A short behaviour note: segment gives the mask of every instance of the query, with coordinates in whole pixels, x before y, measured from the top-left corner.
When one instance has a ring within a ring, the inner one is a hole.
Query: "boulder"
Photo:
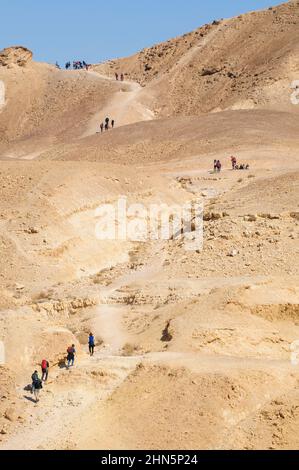
[[[251,215],[248,215],[244,217],[244,221],[253,222],[257,221],[257,216],[255,215],[249,214]]]
[[[30,50],[22,46],[14,46],[16,47],[11,47],[3,49],[0,53],[0,66],[7,66],[16,65],[22,67],[26,66],[27,64],[28,63],[32,60],[33,54]]]
[[[206,212],[203,217],[204,221],[213,221],[221,219],[223,216],[223,214],[222,213]]]
[[[219,68],[213,67],[205,67],[207,68],[203,68],[201,74],[203,76],[209,76],[219,73],[221,70]]]
[[[25,286],[22,284],[17,283],[15,284],[15,288],[17,291],[21,291],[25,289]]]
[[[7,420],[11,422],[15,422],[18,418],[18,413],[15,408],[10,408],[6,410],[4,416]]]
[[[258,215],[260,216],[258,217],[271,220],[278,220],[280,219],[280,215],[277,214],[263,213]]]
[[[35,227],[30,227],[24,231],[27,233],[30,234],[38,234],[39,232],[39,230]]]
[[[234,249],[232,250],[228,253],[229,258],[230,257],[236,257],[238,255],[238,251],[236,249]]]

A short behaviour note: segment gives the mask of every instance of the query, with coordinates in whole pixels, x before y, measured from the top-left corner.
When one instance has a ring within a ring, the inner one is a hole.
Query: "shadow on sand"
[[[35,404],[36,404],[36,400],[32,397],[31,397],[24,395],[23,397],[27,400]]]

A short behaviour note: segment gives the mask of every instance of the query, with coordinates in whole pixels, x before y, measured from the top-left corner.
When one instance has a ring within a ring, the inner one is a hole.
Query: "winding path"
[[[96,76],[100,79],[109,81],[119,85],[119,89],[113,96],[112,100],[102,109],[94,115],[88,125],[87,129],[81,137],[87,137],[98,132],[100,123],[104,121],[107,116],[115,120],[117,127],[132,124],[136,122],[152,120],[156,117],[154,114],[142,101],[142,96],[145,90],[136,82],[129,81],[117,82],[110,77],[98,73],[94,71],[87,72]]]

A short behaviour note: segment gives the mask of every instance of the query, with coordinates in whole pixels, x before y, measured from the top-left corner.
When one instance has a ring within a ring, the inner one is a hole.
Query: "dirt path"
[[[5,94],[5,85],[3,81],[1,79],[0,81],[0,112],[4,107],[6,103]]]
[[[103,403],[123,382],[142,360],[142,356],[130,357],[121,356],[122,350],[127,338],[122,326],[122,318],[128,307],[110,305],[105,302],[96,307],[97,315],[94,322],[94,333],[104,339],[104,347],[91,358],[86,354],[76,362],[75,367],[69,371],[65,369],[52,371],[49,383],[44,387],[39,405],[33,404],[30,392],[25,392],[20,386],[18,393],[27,401],[25,407],[30,416],[27,422],[1,446],[0,450],[61,449],[76,449],[77,433],[88,427],[91,417]],[[146,266],[143,270],[123,276],[102,292],[102,300],[108,302],[111,295],[118,289],[140,280],[150,279],[163,266],[163,259],[158,259],[154,264]]]
[[[32,415],[27,424],[0,447],[1,450],[58,449],[76,449],[79,438],[81,448],[89,448],[89,437],[85,442],[84,435],[90,436],[89,423],[93,422],[96,416],[101,414],[101,410],[109,396],[119,387],[139,363],[152,364],[158,364],[170,367],[184,367],[194,372],[209,373],[223,373],[226,369],[230,374],[234,371],[249,370],[268,372],[273,372],[281,377],[281,383],[289,377],[292,367],[289,361],[274,361],[222,356],[213,356],[197,353],[152,353],[145,356],[135,357],[106,356],[107,351],[98,353],[92,360],[86,357],[71,371],[60,371],[43,391],[39,405],[30,405]],[[267,399],[277,396],[274,389]]]
[[[94,322],[93,331],[96,337],[101,337],[104,342],[104,347],[100,355],[109,356],[117,355],[121,354],[121,350],[126,341],[126,337],[122,327],[122,316],[126,309],[125,308],[112,305],[101,304],[96,309],[97,316]]]
[[[87,129],[81,137],[86,137],[92,135],[99,131],[99,124],[104,121],[107,116],[115,120],[116,126],[119,127],[141,121],[153,120],[155,117],[154,113],[141,102],[141,97],[143,89],[137,82],[125,81],[123,82],[119,82],[120,89],[114,95],[110,103],[105,106],[104,108],[94,115],[89,124]],[[111,81],[116,81],[110,77],[91,71],[89,73],[94,75],[101,79]]]
[[[127,312],[129,307],[125,305],[109,305],[110,300],[119,289],[141,282],[148,281],[154,277],[162,269],[165,257],[155,258],[154,262],[147,265],[141,270],[126,274],[122,276],[105,289],[102,290],[100,296],[100,303],[96,308],[96,315],[93,326],[94,333],[104,341],[104,350],[100,353],[106,357],[110,355],[117,355],[121,354],[121,350],[129,338],[126,334],[122,325],[122,319]]]
[[[173,68],[178,69],[185,66],[189,64],[192,59],[197,53],[211,42],[211,41],[218,33],[223,27],[223,24],[220,24],[206,35],[199,43],[194,46],[185,54],[182,57],[175,66],[176,67]],[[181,73],[179,71],[179,69],[177,73]]]
[[[84,433],[84,427],[88,428],[90,417],[95,411],[127,377],[135,368],[138,361],[134,359],[120,358],[110,358],[106,360],[98,355],[92,359],[86,357],[70,371],[65,370],[58,372],[44,389],[41,395],[41,400],[38,405],[30,403],[30,416],[26,424],[11,437],[0,449],[5,450],[12,449],[16,450],[61,449],[75,449],[79,433]],[[27,392],[27,400],[30,400],[30,393]]]

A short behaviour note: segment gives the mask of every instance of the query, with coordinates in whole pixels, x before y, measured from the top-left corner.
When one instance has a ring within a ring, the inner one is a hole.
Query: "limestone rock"
[[[221,219],[223,216],[223,214],[221,213],[208,212],[204,214],[204,221],[212,221]]]
[[[11,47],[3,49],[0,53],[0,66],[5,66],[16,65],[22,67],[26,66],[28,62],[32,61],[33,54],[30,50],[22,46],[14,46],[16,47]]]
[[[238,251],[235,249],[234,249],[230,251],[228,255],[230,257],[236,257],[238,255]]]
[[[8,408],[5,412],[5,413],[4,417],[9,421],[11,422],[15,422],[17,420],[18,416],[18,415],[17,411],[13,408]]]
[[[299,212],[291,212],[290,215],[290,217],[294,219],[299,220]]]

